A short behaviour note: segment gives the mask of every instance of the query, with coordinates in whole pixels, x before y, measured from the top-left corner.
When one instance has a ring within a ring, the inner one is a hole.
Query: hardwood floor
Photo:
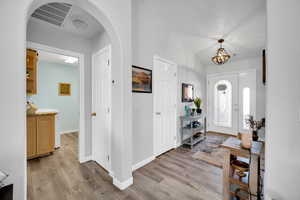
[[[134,180],[134,184],[122,192],[112,185],[112,178],[98,165],[94,162],[88,162],[80,165],[77,159],[77,134],[66,134],[62,136],[62,147],[51,156],[28,161],[28,200],[157,200],[215,200],[222,199],[221,193],[222,191],[222,176],[221,169],[215,167],[198,160],[194,160],[189,149],[181,148],[171,151],[161,156],[146,166],[137,170],[133,174]]]

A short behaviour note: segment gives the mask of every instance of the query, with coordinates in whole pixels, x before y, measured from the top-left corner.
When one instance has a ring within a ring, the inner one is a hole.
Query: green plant
[[[201,106],[202,101],[201,98],[197,97],[194,99],[194,103],[197,109],[198,107],[198,110]]]

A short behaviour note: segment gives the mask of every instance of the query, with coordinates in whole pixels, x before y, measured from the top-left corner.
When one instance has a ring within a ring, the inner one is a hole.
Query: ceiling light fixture
[[[74,57],[66,57],[64,61],[66,63],[73,64],[78,62],[78,58]]]
[[[220,47],[217,51],[217,55],[212,58],[212,62],[217,65],[221,65],[226,63],[230,58],[231,57],[227,52],[222,46],[222,44],[224,41],[224,39],[220,39],[219,38],[218,43],[220,43]]]

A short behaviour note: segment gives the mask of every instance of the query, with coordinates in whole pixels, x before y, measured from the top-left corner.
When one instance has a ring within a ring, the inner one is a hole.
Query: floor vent
[[[45,5],[44,5],[37,9],[32,15],[32,17],[49,23],[57,26],[61,26],[63,23],[66,17],[72,6],[72,5],[64,3],[50,3]]]

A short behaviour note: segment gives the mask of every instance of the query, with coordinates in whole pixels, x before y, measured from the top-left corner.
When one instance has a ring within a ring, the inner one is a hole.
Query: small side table
[[[253,198],[258,200],[260,199],[260,193],[259,189],[260,183],[260,155],[262,151],[263,145],[261,142],[254,142],[253,140],[251,151],[251,162],[249,167],[250,169],[249,179],[249,183],[243,182],[233,176],[233,170],[231,166],[231,157],[232,155],[237,157],[250,158],[250,150],[244,149],[240,146],[241,141],[238,139],[233,137],[229,137],[221,146],[226,150],[224,154],[223,173],[223,200],[230,200],[234,193],[231,189],[230,191],[231,185],[238,185],[238,187],[245,190],[249,190],[248,184],[250,187],[250,191]]]

